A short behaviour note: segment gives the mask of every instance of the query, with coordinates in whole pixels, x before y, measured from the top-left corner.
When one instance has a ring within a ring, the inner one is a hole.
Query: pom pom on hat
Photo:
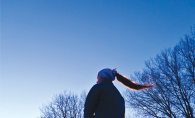
[[[99,76],[104,79],[109,79],[113,81],[115,80],[115,74],[117,73],[116,69],[111,70],[110,68],[106,68],[101,70],[98,72],[98,74]]]

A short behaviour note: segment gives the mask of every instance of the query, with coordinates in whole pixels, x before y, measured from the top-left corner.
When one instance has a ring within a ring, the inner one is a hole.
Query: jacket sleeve
[[[122,74],[116,73],[117,80],[123,84],[127,87],[131,89],[138,90],[143,90],[144,89],[153,87],[155,85],[149,85],[151,84],[146,85],[142,85],[136,84],[128,78],[121,75]]]
[[[94,118],[94,115],[97,103],[98,103],[99,91],[100,86],[97,84],[93,86],[89,92],[86,99],[85,103],[84,114],[84,118]]]

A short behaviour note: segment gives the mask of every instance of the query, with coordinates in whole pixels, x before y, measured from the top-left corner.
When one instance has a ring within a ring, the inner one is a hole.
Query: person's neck
[[[112,80],[108,79],[105,79],[101,82],[107,82],[112,83]]]

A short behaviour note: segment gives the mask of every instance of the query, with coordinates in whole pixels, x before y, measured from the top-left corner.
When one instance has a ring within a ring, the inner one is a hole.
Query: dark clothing
[[[121,95],[119,91],[117,89],[113,84],[111,80],[103,80],[102,82],[93,86],[89,92],[86,99],[84,111],[84,118],[124,118],[125,116],[125,104],[124,99]],[[93,116],[94,114],[95,112],[95,116]]]

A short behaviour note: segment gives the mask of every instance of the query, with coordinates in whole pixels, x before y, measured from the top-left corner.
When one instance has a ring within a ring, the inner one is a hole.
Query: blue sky
[[[84,90],[88,91],[96,82],[97,72],[104,68],[117,68],[118,72],[128,77],[136,71],[141,71],[144,67],[145,61],[156,56],[163,49],[175,46],[184,35],[189,33],[190,29],[195,23],[195,0],[189,0],[185,1],[181,0],[92,0],[5,0],[1,0],[1,69],[0,92],[0,118],[35,118],[41,115],[39,108],[44,104],[52,100],[54,94],[62,93],[65,90],[79,94]],[[121,93],[127,89],[117,81],[114,83]]]

